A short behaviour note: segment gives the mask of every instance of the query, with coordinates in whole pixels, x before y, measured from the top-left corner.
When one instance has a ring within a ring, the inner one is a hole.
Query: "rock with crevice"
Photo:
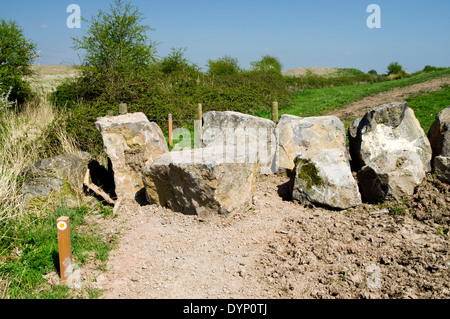
[[[346,143],[345,128],[340,119],[334,116],[328,116],[310,117],[304,118],[291,115],[282,115],[277,125],[277,130],[279,147],[278,166],[282,169],[292,170],[295,166],[294,159],[300,154],[310,151],[339,148],[346,151]]]
[[[359,192],[357,183],[352,174],[346,152],[341,148],[318,150],[305,152],[299,155],[296,159],[296,165],[291,176],[290,186],[292,194],[292,198],[301,202],[306,201],[319,205],[335,209],[345,209],[357,206],[361,203],[361,196]]]
[[[433,167],[436,174],[437,178],[446,183],[450,183],[450,111],[450,105],[436,115],[435,121],[430,128],[428,135],[433,152]]]
[[[371,110],[361,119],[357,119],[358,123],[351,124],[352,131],[350,131],[350,153],[358,169],[364,167],[382,156],[403,151],[408,151],[416,153],[422,161],[423,167],[427,172],[431,172],[431,162],[432,152],[430,143],[414,114],[413,110],[407,106],[407,102],[394,102],[396,103],[385,104]]]
[[[151,204],[167,207],[177,212],[197,215],[203,218],[219,215],[227,215],[246,211],[251,208],[258,168],[257,164],[248,162],[245,155],[237,154],[234,161],[228,161],[225,153],[220,149],[209,147],[168,153],[158,158],[150,165],[145,167],[143,171],[143,179],[145,187],[147,201]]]
[[[276,124],[270,120],[232,111],[220,112],[212,111],[206,112],[203,116],[202,137],[201,139],[202,147],[213,147],[217,149],[221,149],[228,154],[227,157],[231,158],[236,154],[245,154],[249,162],[257,163],[261,174],[272,174],[278,172]]]
[[[142,179],[142,172],[143,168],[151,164],[155,159],[169,151],[166,140],[160,127],[155,123],[148,120],[144,113],[139,112],[115,116],[108,116],[97,119],[96,126],[102,137],[104,149],[111,162],[114,174],[115,192],[118,198],[142,200],[144,185]]]
[[[400,151],[395,153],[390,153],[383,155],[372,161],[358,172],[357,176],[359,183],[360,190],[364,200],[370,203],[377,203],[392,200],[401,200],[402,197],[413,195],[415,189],[424,179],[426,175],[422,160],[416,152],[410,151]]]

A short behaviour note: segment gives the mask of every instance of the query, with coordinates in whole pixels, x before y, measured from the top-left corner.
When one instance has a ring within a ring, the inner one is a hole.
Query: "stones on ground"
[[[450,183],[450,105],[446,108],[438,113],[435,120],[428,133],[428,137],[430,141],[433,152],[433,164],[434,170],[438,178],[443,182]]]
[[[277,129],[279,148],[278,164],[281,169],[285,169],[292,170],[295,166],[294,160],[298,155],[306,152],[327,149],[341,149],[345,151],[346,147],[346,143],[345,128],[340,119],[334,116],[326,116],[302,118],[290,115],[282,115],[278,124]]]
[[[299,155],[296,160],[296,165],[292,174],[290,184],[293,199],[297,200],[301,202],[308,201],[312,203],[337,209],[346,209],[361,204],[361,196],[358,189],[358,185],[352,175],[349,162],[345,151],[341,148],[309,151]]]
[[[361,168],[383,156],[401,151],[410,151],[418,154],[423,164],[424,169],[428,172],[432,170],[430,164],[432,153],[430,143],[414,114],[413,110],[408,107],[406,102],[397,102],[383,105],[369,111],[362,119],[357,119],[358,123],[354,122],[351,126],[350,135],[350,153],[358,168]]]
[[[39,202],[44,205],[52,197],[60,203],[62,197],[70,208],[78,205],[83,189],[83,179],[88,168],[91,158],[90,154],[83,152],[73,154],[69,153],[50,158],[41,159],[33,165],[27,167],[22,173],[25,180],[22,187],[22,191],[24,198],[24,203],[25,207],[29,207],[30,202]]]
[[[139,113],[128,114],[117,116],[108,116],[97,119],[96,126],[102,137],[104,149],[110,160],[114,171],[115,192],[118,198],[123,198],[134,199],[141,201],[144,195],[143,190],[142,171],[144,167],[149,165],[158,157],[168,152],[168,147],[164,136],[159,126],[155,123],[148,120],[144,113],[138,112]]]
[[[364,200],[370,203],[376,203],[388,200],[400,200],[403,196],[413,195],[415,187],[419,185],[425,177],[425,171],[422,160],[416,152],[408,151],[398,151],[400,152],[386,154],[379,157],[365,166],[358,172],[357,177],[359,182],[359,186]]]
[[[219,214],[226,215],[238,212],[244,212],[251,208],[258,168],[258,164],[249,162],[246,154],[236,154],[232,160],[228,160],[226,152],[221,148],[210,147],[169,153],[161,156],[143,170],[143,178],[147,200],[151,204],[157,204],[185,214],[195,214],[200,217],[205,218]]]
[[[203,116],[202,139],[202,147],[213,147],[219,150],[220,155],[222,153],[221,149],[231,157],[235,154],[245,155],[248,162],[258,164],[260,173],[265,174],[269,174],[276,173],[278,169],[277,164],[277,138],[275,130],[276,125],[273,121],[241,113],[228,111],[224,112],[213,112],[206,112]]]

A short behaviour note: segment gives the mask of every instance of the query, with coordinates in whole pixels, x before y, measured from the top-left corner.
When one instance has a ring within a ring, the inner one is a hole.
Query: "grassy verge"
[[[428,134],[429,129],[435,120],[435,115],[445,108],[450,105],[450,86],[446,86],[441,90],[418,95],[407,99],[408,105],[410,107],[414,110],[415,114],[426,134]]]
[[[376,83],[368,83],[335,87],[330,87],[315,89],[305,89],[293,95],[292,100],[292,106],[280,110],[280,115],[285,114],[290,114],[305,117],[323,115],[328,111],[340,108],[350,103],[364,98],[368,96],[388,91],[395,88],[408,86],[438,78],[450,75],[450,68],[442,71],[427,73],[396,80]],[[269,118],[271,114],[262,112],[258,115]]]
[[[94,225],[90,225],[85,222],[85,217],[92,213],[85,206],[77,209],[69,209],[63,205],[55,209],[50,205],[46,205],[37,211],[24,211],[20,194],[23,181],[21,174],[24,168],[42,158],[77,151],[75,143],[66,133],[63,126],[63,116],[55,111],[43,96],[30,101],[18,112],[13,109],[5,109],[0,112],[0,298],[83,298],[96,297],[98,291],[87,286],[80,291],[72,290],[58,284],[49,284],[44,275],[53,275],[58,279],[59,260],[55,222],[57,218],[63,215],[71,217],[73,254],[79,267],[93,260],[99,260],[99,267],[103,266],[114,243],[114,237],[102,237],[100,229]],[[96,210],[109,219],[110,209],[100,205]],[[47,146],[50,137],[54,142],[51,149]]]
[[[95,298],[99,295],[99,291],[87,285],[80,291],[71,290],[66,286],[49,284],[43,276],[53,272],[59,273],[59,265],[57,233],[55,226],[57,218],[61,216],[69,216],[71,223],[71,237],[74,262],[78,267],[84,266],[94,258],[100,261],[100,268],[105,263],[116,239],[112,237],[108,240],[104,240],[99,229],[85,222],[85,216],[89,214],[89,207],[81,207],[76,210],[61,206],[55,210],[48,212],[45,216],[25,215],[18,220],[10,219],[2,224],[3,235],[0,244],[0,249],[2,257],[0,261],[0,275],[3,281],[3,289],[1,297],[15,299],[29,299],[44,298],[49,299],[78,298]]]

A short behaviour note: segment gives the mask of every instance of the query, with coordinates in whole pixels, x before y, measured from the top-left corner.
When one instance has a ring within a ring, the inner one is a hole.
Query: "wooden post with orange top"
[[[173,147],[173,127],[172,118],[172,114],[169,114],[169,119],[168,117],[169,125],[169,146]]]
[[[73,269],[72,258],[71,245],[70,228],[69,217],[61,217],[57,219],[57,226],[58,244],[59,250],[60,272],[61,281],[63,284],[67,283],[68,278],[72,275]]]

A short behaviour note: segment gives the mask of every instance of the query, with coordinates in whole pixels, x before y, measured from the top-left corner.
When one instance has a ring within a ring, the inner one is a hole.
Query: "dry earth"
[[[79,74],[77,69],[73,68],[72,66],[58,65],[33,65],[31,69],[35,73],[27,80],[29,80],[33,89],[39,92],[40,91],[44,93],[50,92],[55,90],[57,86],[64,82],[67,78],[71,78],[75,77]]]
[[[364,205],[344,211],[333,211],[289,200],[286,176],[275,175],[259,177],[253,208],[245,214],[202,220],[195,216],[183,215],[154,205],[140,206],[131,202],[122,204],[117,219],[92,218],[91,222],[99,222],[107,237],[121,229],[120,243],[109,259],[106,272],[102,273],[89,267],[81,270],[84,282],[88,277],[92,287],[103,289],[102,299],[234,299],[238,298],[259,299],[378,298],[450,298],[450,249],[449,245],[450,205],[450,186],[442,184],[430,175],[414,195],[402,202],[383,205]]]
[[[115,219],[105,219],[99,215],[89,216],[89,223],[98,223],[106,241],[120,232],[118,247],[112,252],[105,272],[98,270],[96,263],[81,268],[81,295],[87,287],[101,289],[103,299],[213,299],[246,298],[253,299],[382,298],[426,298],[445,299],[450,297],[450,248],[449,244],[450,206],[450,186],[439,182],[430,174],[413,196],[400,203],[390,203],[382,205],[364,205],[344,211],[333,211],[290,200],[287,185],[289,178],[281,175],[259,177],[253,207],[249,212],[226,217],[219,216],[205,220],[192,216],[175,213],[167,209],[151,205],[141,206],[133,202],[122,203]],[[361,114],[374,106],[402,99],[421,90],[433,90],[448,82],[446,78],[391,91],[356,102],[334,113],[344,119]],[[49,282],[55,281],[54,276],[49,275]]]
[[[297,76],[306,75],[308,71],[310,71],[314,74],[319,75],[325,75],[337,72],[338,70],[337,68],[329,67],[300,67],[287,71],[282,72],[283,75],[288,76]]]

